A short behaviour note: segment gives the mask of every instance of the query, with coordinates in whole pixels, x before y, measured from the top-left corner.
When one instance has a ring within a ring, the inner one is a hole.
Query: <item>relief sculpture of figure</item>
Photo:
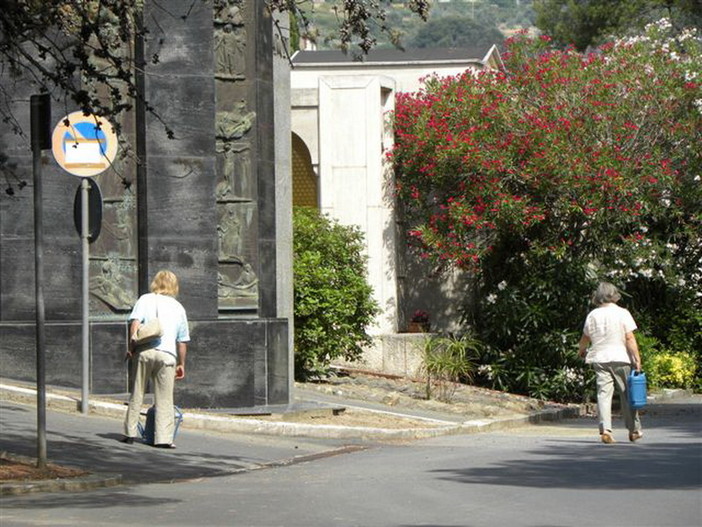
[[[246,46],[246,31],[242,28],[237,29],[231,24],[225,24],[221,30],[215,30],[215,44],[216,68],[215,77],[223,79],[232,79],[241,80],[245,78],[246,56],[245,50]]]
[[[253,196],[253,188],[250,152],[250,146],[246,144],[237,144],[227,141],[217,141],[216,145],[217,161],[217,169],[219,177],[215,192],[218,201],[250,201]]]
[[[215,24],[226,25],[226,24],[243,25],[244,21],[242,16],[240,4],[241,0],[228,0],[226,6],[222,6],[215,14],[214,20]]]
[[[132,256],[132,245],[133,231],[132,216],[134,204],[134,198],[127,196],[117,207],[116,211],[117,215],[117,221],[114,227],[115,236],[118,240],[119,254],[123,256]]]
[[[108,260],[103,263],[100,276],[90,278],[89,292],[91,294],[116,310],[125,310],[130,309],[134,301],[134,297],[124,287],[118,264],[112,260]]]
[[[250,263],[244,263],[242,267],[241,273],[232,285],[233,289],[238,293],[238,296],[257,296],[258,292],[258,279]]]
[[[251,264],[249,263],[239,262],[241,267],[240,275],[235,279],[231,279],[223,273],[218,273],[218,298],[223,301],[224,306],[229,304],[228,300],[233,300],[237,298],[254,298],[258,296],[258,278]]]
[[[223,177],[218,183],[215,192],[217,200],[220,200],[232,197],[232,191],[234,183],[235,153],[230,142],[221,141],[217,141],[216,148],[216,153],[220,156],[222,161],[221,166],[221,173]]]
[[[242,241],[242,224],[234,209],[228,208],[226,213],[221,219],[218,226],[219,244],[219,257],[224,260],[236,257],[240,254]]]
[[[232,112],[217,112],[216,119],[216,133],[218,139],[228,141],[239,139],[245,135],[251,128],[256,115],[255,112],[246,112],[246,103],[242,101],[237,104],[236,111]]]

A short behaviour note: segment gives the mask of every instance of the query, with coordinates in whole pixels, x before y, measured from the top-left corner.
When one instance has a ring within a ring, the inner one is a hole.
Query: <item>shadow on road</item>
[[[595,440],[555,438],[547,441],[546,445],[531,451],[529,459],[506,459],[486,467],[443,469],[435,472],[443,479],[469,484],[518,486],[527,487],[575,489],[660,489],[673,490],[698,489],[702,483],[702,443],[700,437],[702,430],[702,405],[666,404],[650,408],[643,417],[645,430],[650,431],[640,443],[632,444],[625,440],[612,445],[604,445]],[[664,433],[655,430],[664,427],[668,430]]]
[[[109,433],[92,433],[76,429],[74,433],[51,430],[48,434],[47,448],[50,462],[85,469],[93,473],[110,474],[120,474],[124,483],[129,484],[167,482],[228,475],[251,467],[252,461],[231,452],[223,452],[220,446],[216,452],[208,452],[207,437],[200,438],[197,451],[189,449],[164,450],[137,443],[128,446],[120,442],[121,434]],[[5,415],[0,420],[0,429],[2,429],[2,449],[6,449],[15,454],[31,457],[36,456],[36,445],[34,441],[27,441],[26,428]]]
[[[3,510],[29,508],[36,509],[58,509],[71,508],[98,509],[108,509],[114,507],[160,507],[182,503],[180,499],[151,498],[121,489],[104,489],[95,492],[35,494],[22,496],[14,499],[7,499],[3,501]]]

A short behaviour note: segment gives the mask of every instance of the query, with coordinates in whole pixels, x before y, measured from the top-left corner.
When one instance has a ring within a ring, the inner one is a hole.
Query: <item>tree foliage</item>
[[[228,0],[192,0],[184,3],[150,2],[151,16],[144,22],[145,0],[0,0],[0,69],[4,80],[0,87],[0,116],[2,123],[20,135],[27,133],[13,112],[13,99],[29,85],[34,85],[37,93],[50,93],[53,99],[68,110],[74,108],[106,118],[112,125],[123,142],[122,155],[129,155],[131,150],[121,131],[121,114],[132,109],[138,99],[146,111],[162,124],[168,137],[175,137],[174,123],[165,122],[145,97],[137,73],[146,73],[146,65],[159,63],[159,51],[171,45],[168,34],[151,34],[161,17],[175,17],[187,24],[191,14],[198,10],[229,7]],[[334,4],[337,15],[339,43],[344,49],[355,49],[366,52],[375,45],[377,33],[392,33],[392,29],[385,23],[386,13],[384,3],[376,0],[345,0]],[[306,11],[311,4],[294,0],[264,0],[269,10],[291,14],[303,24],[301,32],[306,30]],[[424,18],[428,15],[429,1],[412,0],[406,4],[411,11]],[[151,39],[149,56],[141,58],[137,52],[143,41]],[[0,169],[5,173],[11,172],[7,156],[0,151]],[[6,174],[8,195],[15,192]],[[21,88],[13,87],[12,79],[22,81]],[[18,181],[17,187],[25,186],[22,181]],[[298,33],[293,32],[292,38],[298,38]]]
[[[0,64],[6,66],[13,75],[34,80],[44,91],[53,92],[55,88],[69,96],[80,109],[113,119],[113,124],[119,125],[116,116],[132,107],[135,98],[142,97],[134,78],[135,68],[142,68],[144,64],[136,64],[133,52],[135,38],[148,37],[149,29],[141,24],[145,0],[67,0],[59,2],[47,2],[40,0],[3,0],[0,6]],[[393,31],[385,24],[386,12],[383,3],[376,0],[347,0],[333,4],[338,18],[338,29],[341,46],[345,48],[356,47],[366,52],[374,46],[376,33]],[[267,0],[267,8],[281,12],[290,12],[304,22],[306,18],[304,4],[294,0]],[[167,6],[154,2],[154,9],[162,11],[163,16],[177,16],[186,21],[192,11],[210,5],[203,0],[194,0],[183,12],[170,12]],[[413,0],[407,3],[409,8],[423,18],[428,15],[429,3],[423,0]],[[22,129],[5,110],[6,105],[1,105],[3,121],[13,123],[17,132]],[[154,54],[146,60],[157,63],[159,54]],[[226,4],[226,0],[214,0],[214,4]],[[6,98],[10,95],[3,89],[2,97]]]
[[[631,0],[614,2],[610,0],[534,0],[534,8],[537,15],[536,24],[539,29],[550,36],[562,46],[572,45],[577,49],[582,51],[588,48],[602,43],[614,36],[623,36],[641,31],[644,26],[663,17],[670,19],[674,28],[679,31],[686,26],[702,28],[702,5],[699,0]]]
[[[693,349],[702,343],[698,327],[702,285],[702,44],[691,30],[667,39],[668,22],[650,26],[645,36],[617,41],[588,54],[550,49],[548,37],[532,39],[522,35],[508,42],[507,71],[468,72],[456,78],[430,78],[421,93],[399,96],[395,114],[397,191],[410,223],[409,235],[422,254],[440,264],[459,266],[475,273],[478,297],[467,315],[488,347],[489,379],[493,384],[539,395],[577,394],[585,384],[573,351],[587,307],[586,297],[598,279],[608,279],[622,287],[639,323],[667,344],[675,334],[679,345]]]
[[[388,22],[388,10],[387,3],[379,0],[336,0],[331,2],[331,7],[337,22],[336,32],[338,37],[336,44],[340,49],[366,53],[377,44],[379,34],[386,35],[393,44],[399,44],[399,34]],[[268,0],[270,7],[281,12],[290,12],[300,23],[305,29],[309,29],[308,5],[297,0]],[[429,0],[410,0],[404,4],[413,13],[426,20],[429,12],[430,4]],[[313,33],[308,35],[310,37],[314,37]]]
[[[364,346],[370,344],[370,337],[366,332],[378,310],[366,277],[366,264],[364,253],[363,235],[356,227],[345,227],[309,208],[298,208],[294,210],[293,223],[294,318],[295,334],[295,377],[302,380],[326,374],[332,360],[339,358],[354,360],[361,356]]]
[[[503,34],[495,27],[486,26],[466,17],[450,17],[430,20],[420,28],[418,32],[408,44],[412,47],[422,48],[431,47],[449,47],[447,48],[499,45],[505,40]]]
[[[59,97],[67,96],[80,110],[111,118],[115,126],[119,124],[115,117],[132,107],[134,98],[140,96],[134,81],[134,58],[131,52],[134,38],[140,31],[137,20],[143,6],[141,0],[119,0],[46,2],[39,0],[5,0],[0,11],[0,65],[9,71],[10,76],[33,81],[40,91],[54,92],[58,89]],[[17,133],[22,133],[22,128],[7,109],[10,105],[2,104],[0,110],[4,123],[9,123]],[[3,86],[1,95],[5,101],[13,95]]]

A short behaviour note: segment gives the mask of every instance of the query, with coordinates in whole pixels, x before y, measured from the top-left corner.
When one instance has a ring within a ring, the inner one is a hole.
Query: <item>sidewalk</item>
[[[451,434],[476,433],[577,416],[581,413],[578,406],[552,408],[528,415],[516,415],[491,419],[472,419],[465,421],[455,415],[408,408],[394,408],[377,403],[348,400],[305,390],[296,390],[294,402],[288,407],[253,409],[249,413],[281,413],[277,416],[236,415],[242,411],[182,409],[184,419],[176,439],[178,448],[174,450],[156,449],[143,444],[126,445],[120,442],[122,420],[126,410],[125,395],[91,396],[88,416],[80,413],[80,390],[47,387],[47,438],[48,462],[90,471],[87,477],[39,482],[7,483],[0,485],[0,495],[39,491],[76,490],[123,484],[170,482],[225,475],[292,464],[367,448],[369,444],[391,441],[405,441]],[[0,379],[0,422],[2,429],[0,448],[6,455],[36,457],[36,390],[31,384]],[[336,415],[346,409],[368,417],[377,426],[348,426],[333,424]]]
[[[120,442],[122,421],[116,418],[127,408],[118,402],[108,403],[100,401],[91,402],[91,413],[86,416],[81,414],[75,401],[65,395],[47,392],[47,457],[49,463],[86,470],[91,474],[84,477],[22,482],[8,482],[0,484],[0,496],[28,493],[65,490],[74,491],[125,484],[169,483],[194,479],[216,477],[292,464],[354,451],[364,446],[336,440],[247,434],[232,431],[221,433],[222,419],[211,420],[212,428],[196,430],[181,428],[176,438],[177,450],[157,449],[138,442],[128,445]],[[1,391],[0,414],[0,451],[9,459],[21,460],[29,458],[37,459],[37,418],[35,402],[30,400],[34,394],[25,387],[8,386],[4,384]],[[197,421],[193,414],[186,412],[185,420]]]
[[[339,397],[296,388],[292,404],[266,408],[205,410],[181,408],[183,415],[182,430],[202,430],[231,433],[362,441],[405,440],[419,439],[455,433],[471,433],[579,416],[581,409],[577,406],[561,405],[528,414],[516,414],[492,418],[465,418],[454,414],[403,407],[394,407],[383,404]],[[110,395],[91,395],[89,401],[89,415],[109,417],[122,420],[126,411],[127,394]],[[67,388],[46,387],[47,408],[80,415],[80,390]],[[36,405],[36,389],[32,384],[4,379],[0,379],[0,400],[11,401],[32,405]],[[344,420],[331,417],[346,409],[374,416],[368,419],[374,426],[355,425],[351,426],[332,424]],[[305,414],[316,415],[315,424],[297,418]],[[145,409],[150,405],[149,394],[145,399]],[[277,415],[279,419],[268,418]]]

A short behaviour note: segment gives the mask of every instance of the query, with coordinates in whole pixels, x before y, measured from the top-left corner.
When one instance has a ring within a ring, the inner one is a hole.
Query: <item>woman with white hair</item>
[[[628,396],[627,379],[633,365],[637,372],[641,370],[641,362],[638,346],[634,332],[637,328],[635,321],[628,310],[617,305],[621,295],[615,286],[602,281],[592,295],[592,304],[596,306],[587,316],[582,336],[579,343],[579,355],[585,358],[586,363],[591,364],[596,374],[597,402],[601,442],[608,444],[613,443],[611,407],[615,387],[620,397],[622,415],[629,433],[629,441],[634,442],[643,437],[638,412],[630,407]]]

